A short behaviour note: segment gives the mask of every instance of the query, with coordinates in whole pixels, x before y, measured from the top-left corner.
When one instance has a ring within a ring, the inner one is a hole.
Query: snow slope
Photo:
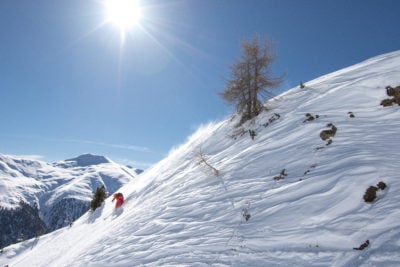
[[[238,117],[202,126],[181,146],[174,149],[169,156],[120,189],[126,197],[126,203],[116,211],[108,198],[103,206],[93,213],[87,212],[69,228],[64,228],[47,235],[5,248],[0,257],[0,265],[19,266],[276,266],[400,266],[400,194],[400,179],[398,170],[400,154],[400,110],[399,106],[383,107],[378,104],[386,97],[385,85],[400,85],[400,51],[383,55],[305,83],[305,89],[295,88],[269,101],[270,111],[261,114],[254,122],[235,129]],[[365,203],[362,197],[369,186],[376,185],[381,180],[389,186],[378,194],[378,198],[372,203]],[[338,128],[330,146],[318,136],[328,123],[333,124]],[[352,249],[370,240],[370,245],[362,251]],[[304,122],[307,113],[319,118]],[[254,141],[249,137],[248,130],[257,132]],[[279,180],[273,179],[282,172],[288,175]],[[349,117],[351,111],[355,117]]]

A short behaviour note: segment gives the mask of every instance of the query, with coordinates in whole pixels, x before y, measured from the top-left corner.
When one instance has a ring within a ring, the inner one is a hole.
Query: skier
[[[115,208],[116,208],[120,207],[123,203],[124,202],[124,198],[122,193],[114,193],[113,196],[112,203],[115,199],[116,201],[116,203]]]

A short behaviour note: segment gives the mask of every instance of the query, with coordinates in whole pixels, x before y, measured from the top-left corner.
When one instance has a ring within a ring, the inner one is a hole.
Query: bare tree
[[[200,148],[199,152],[196,155],[196,160],[198,165],[202,165],[204,164],[208,169],[212,171],[215,176],[219,176],[220,174],[220,172],[213,166],[208,162],[208,158],[204,152],[203,152],[201,148]]]
[[[273,95],[269,89],[277,87],[281,84],[283,77],[276,78],[272,78],[270,72],[270,67],[275,58],[275,54],[271,50],[271,44],[266,41],[260,43],[259,36],[255,36],[249,41],[243,41],[241,45],[242,47],[242,54],[239,60],[231,66],[231,77],[227,82],[227,84],[224,90],[220,95],[225,100],[228,105],[235,105],[238,113],[242,115],[240,124],[257,116],[262,111],[264,98]]]

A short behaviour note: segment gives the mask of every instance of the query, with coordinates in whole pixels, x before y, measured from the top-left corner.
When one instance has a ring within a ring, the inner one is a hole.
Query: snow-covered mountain
[[[0,257],[0,265],[19,266],[258,266],[400,266],[400,260],[400,179],[399,175],[400,141],[400,109],[399,105],[384,107],[379,104],[386,97],[385,86],[400,86],[400,51],[380,56],[305,83],[305,88],[294,88],[266,103],[270,109],[241,127],[236,127],[239,118],[235,117],[202,126],[182,145],[176,148],[163,160],[120,189],[126,197],[126,203],[117,211],[108,198],[103,206],[92,213],[86,213],[69,228],[64,228],[39,238],[6,247]],[[364,195],[370,186],[375,186],[382,181],[387,188],[377,190],[377,198],[372,202],[364,202]]]
[[[123,166],[119,165],[104,157],[89,154],[85,154],[75,158],[50,164],[39,161],[18,158],[13,156],[0,155],[0,207],[6,210],[16,209],[22,201],[37,209],[39,218],[45,223],[47,230],[52,231],[68,224],[79,217],[88,210],[91,199],[96,188],[104,185],[109,194],[115,192],[118,188],[132,180],[137,175],[131,170]],[[31,233],[32,237],[36,233]]]

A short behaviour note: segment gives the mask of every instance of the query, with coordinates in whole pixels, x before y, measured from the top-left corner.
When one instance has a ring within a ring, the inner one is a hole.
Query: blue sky
[[[127,31],[124,37],[115,25],[106,22],[106,12],[102,0],[70,0],[66,1],[34,0],[2,0],[0,4],[0,31],[1,35],[0,56],[1,106],[0,154],[30,155],[48,162],[70,158],[85,153],[105,155],[120,163],[146,168],[166,156],[171,148],[182,143],[200,124],[222,119],[229,115],[232,109],[226,106],[217,94],[225,85],[224,79],[229,77],[229,67],[240,55],[240,41],[256,34],[274,41],[277,58],[272,68],[277,75],[287,72],[285,81],[277,92],[282,92],[299,84],[374,56],[400,49],[400,1],[394,0],[198,0],[141,0],[142,18],[139,25]]]

